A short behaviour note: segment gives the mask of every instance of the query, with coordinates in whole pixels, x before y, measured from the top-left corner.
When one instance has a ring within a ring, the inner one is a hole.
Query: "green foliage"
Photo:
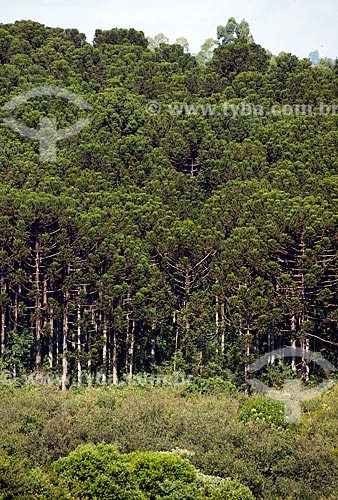
[[[45,96],[29,100],[7,114],[29,127],[38,127],[42,117],[54,118],[61,129],[90,114],[91,124],[79,134],[58,143],[56,163],[39,162],[39,141],[28,140],[3,123],[0,128],[0,234],[0,282],[1,364],[19,384],[33,372],[57,376],[61,386],[112,384],[138,373],[182,373],[203,378],[223,377],[243,388],[246,364],[274,346],[300,345],[304,334],[311,350],[335,346],[337,297],[336,279],[337,185],[337,115],[284,113],[278,107],[303,104],[319,112],[321,103],[336,104],[336,66],[312,68],[309,61],[284,52],[275,57],[252,40],[248,23],[230,18],[225,26],[219,26],[217,42],[209,38],[196,59],[187,52],[187,41],[182,38],[172,45],[162,33],[147,41],[143,33],[134,29],[96,30],[93,45],[76,29],[49,28],[32,20],[1,25],[0,76],[2,105],[25,90],[56,84],[84,98],[93,108],[89,113],[64,99]],[[310,377],[315,380],[323,375],[311,364]],[[326,353],[333,364],[337,359],[336,349]],[[249,106],[259,106],[263,113],[252,114]]]
[[[251,492],[250,489],[244,486],[237,481],[224,481],[218,488],[206,486],[202,494],[201,499],[220,500],[254,500],[255,498]]]
[[[172,45],[162,33],[149,40],[136,29],[96,30],[93,45],[76,29],[50,28],[31,20],[0,25],[0,50],[1,118],[11,117],[30,127],[38,127],[42,118],[55,119],[60,129],[70,126],[80,117],[91,117],[91,124],[79,134],[57,143],[57,159],[53,164],[39,159],[39,142],[24,137],[0,122],[0,268],[1,448],[10,455],[5,460],[28,459],[31,466],[45,466],[75,450],[78,445],[105,441],[117,444],[122,453],[170,450],[176,447],[194,452],[193,463],[207,474],[235,478],[250,488],[256,497],[271,500],[278,498],[328,498],[336,496],[336,400],[333,396],[333,410],[309,404],[298,433],[280,431],[259,420],[251,426],[236,417],[242,402],[233,385],[242,390],[250,363],[269,351],[292,344],[319,351],[337,367],[337,317],[338,141],[337,128],[338,66],[324,60],[313,69],[310,62],[284,52],[275,57],[253,41],[248,23],[230,18],[204,45],[196,58],[187,53],[187,42],[182,38]],[[62,98],[36,97],[9,111],[3,105],[22,92],[46,85],[60,86],[84,98],[93,108],[88,112]],[[63,487],[48,483],[43,470],[28,478],[32,497],[64,495]],[[293,364],[292,376],[314,385],[324,377],[321,369],[303,359]],[[289,374],[291,364],[285,359],[283,367],[273,360],[261,379],[278,387]],[[156,495],[179,497],[180,479],[156,484]],[[156,381],[139,390],[137,373]],[[179,374],[193,382],[177,388],[172,380]],[[93,451],[101,471],[101,491],[109,492],[100,460]],[[75,490],[80,486],[68,475],[63,481]],[[188,498],[195,494],[190,482],[183,487]],[[123,486],[112,480],[111,496]],[[265,418],[271,415],[265,405],[259,413]]]
[[[218,394],[216,393],[225,394],[236,394],[238,391],[237,387],[229,381],[218,378],[212,378],[204,379],[200,378],[196,378],[183,389],[182,394],[189,394],[193,393],[206,394]]]
[[[126,477],[133,476],[131,484],[136,486],[131,461],[143,465],[154,480],[150,488],[177,496],[181,486],[188,498],[195,487],[192,479],[191,466],[187,465],[186,458],[198,469],[196,480],[201,489],[206,483],[217,488],[223,480],[237,479],[251,490],[256,498],[267,500],[298,498],[305,500],[314,496],[328,498],[334,494],[338,487],[337,423],[338,407],[337,387],[326,395],[305,403],[302,423],[285,430],[262,419],[246,422],[238,417],[241,408],[252,400],[240,395],[225,393],[200,394],[196,392],[182,398],[181,387],[156,387],[146,390],[135,390],[134,386],[93,388],[78,392],[72,391],[63,394],[55,387],[10,387],[3,387],[0,403],[0,449],[5,451],[15,465],[11,466],[18,478],[17,485],[25,483],[24,490],[33,495],[46,495],[49,500],[64,496],[68,484],[75,492],[77,487],[74,471],[76,467],[82,476],[96,476],[94,465],[104,481],[107,474],[113,475],[116,470]],[[172,457],[159,466],[160,470],[167,470],[171,475],[169,482],[161,481],[155,468],[162,457]],[[51,468],[60,467],[50,480],[51,462],[70,455],[63,468],[55,463]],[[118,455],[115,446],[91,447],[86,449],[87,443],[103,443],[115,443],[119,450]],[[106,467],[109,457],[113,458],[114,467]],[[40,466],[44,468],[30,475],[28,471]],[[185,476],[184,485],[179,475],[181,469]],[[112,480],[112,485],[122,487],[118,480]],[[144,473],[142,467],[138,465],[139,475]],[[72,455],[79,445],[86,445],[79,449]],[[249,410],[246,417],[252,418]],[[255,401],[258,410],[259,403]]]
[[[51,474],[52,481],[71,494],[72,498],[96,498],[104,500],[128,500],[132,498],[139,500],[143,500],[146,498],[139,490],[136,476],[132,473],[132,469],[125,457],[121,456],[113,446],[101,444],[96,446],[92,445],[83,446],[78,448],[67,457],[60,459],[52,465]]]
[[[259,45],[245,41],[240,39],[233,44],[219,46],[214,52],[214,56],[210,63],[214,69],[216,73],[231,80],[237,75],[244,72],[251,71],[263,73],[267,71],[269,64],[269,54]]]
[[[63,491],[66,495],[70,494],[72,499],[89,498],[96,498],[100,500],[155,500],[164,499],[168,500],[219,499],[228,498],[236,500],[250,500],[254,498],[249,489],[237,482],[223,480],[216,486],[212,477],[202,482],[195,468],[186,460],[174,454],[165,453],[137,452],[127,455],[121,455],[112,445],[101,444],[80,446],[67,457],[60,459],[51,466],[51,482],[59,489],[55,491]]]
[[[20,494],[23,494],[23,490],[25,482],[25,472],[23,467],[18,460],[10,456],[2,450],[0,450],[0,500],[11,500],[15,498],[18,498]]]
[[[133,470],[133,474],[137,481],[141,490],[147,494],[151,500],[161,496],[162,484],[165,478],[167,481],[167,486],[171,482],[175,483],[175,489],[177,489],[179,484],[183,488],[196,482],[196,472],[192,465],[186,460],[174,455],[148,452],[149,453],[134,453],[130,455],[130,462]]]
[[[262,421],[265,422],[273,427],[282,428],[286,427],[284,408],[283,404],[279,402],[266,397],[260,397],[256,396],[246,400],[239,413],[239,419],[245,423]]]

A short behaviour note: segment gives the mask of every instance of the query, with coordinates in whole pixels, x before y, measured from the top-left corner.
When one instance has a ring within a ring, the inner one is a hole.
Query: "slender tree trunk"
[[[275,363],[275,356],[274,354],[270,354],[275,350],[275,344],[274,333],[273,329],[272,331],[270,330],[268,335],[269,343],[269,364],[273,366]]]
[[[302,338],[301,341],[302,356],[301,367],[301,380],[303,384],[307,384],[309,381],[309,368],[306,355],[308,353],[309,349],[309,340],[306,338]]]
[[[40,292],[41,294],[40,287],[40,256],[38,238],[36,238],[35,247],[35,283],[36,289],[35,312],[35,320],[36,342],[36,355],[35,362],[37,371],[41,368],[42,359],[41,346],[41,299]]]
[[[221,354],[224,364],[225,348],[225,304],[223,301],[221,304]]]
[[[302,332],[301,347],[302,351],[301,372],[301,379],[304,384],[307,384],[309,381],[309,368],[307,360],[306,354],[309,350],[309,341],[304,330],[304,325],[307,319],[306,308],[305,280],[304,271],[302,271],[301,276],[301,296],[302,302],[301,327]],[[302,237],[301,244],[301,254],[304,255],[305,253],[305,242]]]
[[[249,375],[250,355],[250,343],[249,339],[250,333],[249,327],[247,327],[247,336],[245,344],[245,359],[244,363],[245,385],[245,393],[246,395],[250,395],[251,391],[251,387],[248,381],[250,375]]]
[[[88,377],[88,386],[92,386],[93,379],[92,366],[92,342],[91,331],[89,331],[88,334],[88,359],[87,363]],[[91,306],[91,323],[94,328],[95,332],[95,338],[97,338],[97,323],[96,321],[94,308],[95,307]]]
[[[292,349],[296,349],[297,344],[296,343],[296,317],[294,312],[292,312],[291,321],[291,347]],[[296,357],[293,356],[292,359],[291,364],[291,368],[294,373],[298,372],[297,371],[296,362]]]
[[[219,299],[217,294],[215,297],[216,308],[215,315],[215,335],[216,339],[218,339],[219,331]],[[220,354],[219,353],[219,350],[217,345],[216,350],[216,355]],[[215,282],[218,283],[218,281]]]
[[[3,357],[5,351],[6,341],[6,307],[4,303],[3,303],[1,307],[1,333],[0,338],[1,336],[0,343],[0,353]],[[4,294],[6,293],[6,284],[5,279],[3,273],[1,276],[1,293]]]
[[[14,319],[13,330],[16,334],[18,329],[19,310],[19,295],[21,292],[21,288],[19,284],[15,292],[14,303]]]
[[[105,384],[107,383],[107,378],[108,350],[108,331],[106,318],[104,316],[103,323],[103,338],[102,359],[102,371],[103,369],[102,376],[102,383]]]
[[[191,287],[190,279],[190,275],[188,270],[186,271],[185,282],[185,297],[183,307],[184,315],[185,337],[185,352],[186,358],[188,355],[188,346],[190,334],[190,328],[189,313],[188,309],[190,294],[190,285]]]
[[[156,324],[154,320],[152,321],[151,332],[151,358],[152,368],[156,368]]]
[[[53,350],[54,344],[54,310],[53,305],[50,306],[49,315],[49,326],[50,324],[49,331],[49,348],[48,352],[49,366],[52,370],[53,366],[53,354],[54,348]]]
[[[47,293],[48,281],[47,277],[44,277],[43,282],[42,304],[45,312],[45,322],[49,321],[49,328],[48,335],[49,333],[48,352],[48,360],[49,368],[52,369],[53,367],[53,339],[54,325],[53,310],[53,306],[48,307],[48,297]]]
[[[81,307],[80,302],[77,307],[77,380],[78,386],[82,386],[82,375],[81,356],[82,351],[81,348]]]
[[[92,373],[92,368],[91,349],[91,332],[89,332],[88,335],[88,343],[87,341],[88,349],[88,355],[87,366],[88,382],[88,386],[91,387],[92,385],[92,378],[93,380]]]
[[[113,337],[113,344],[112,363],[112,368],[113,384],[116,385],[118,384],[118,376],[117,357],[117,338],[115,329],[114,328]]]
[[[68,368],[68,360],[67,356],[68,352],[67,346],[68,328],[69,321],[68,314],[68,310],[69,292],[65,290],[64,295],[64,306],[63,319],[62,342],[62,349],[63,353],[62,360],[62,391],[67,391]]]
[[[201,338],[200,342],[199,363],[199,374],[202,378],[203,372],[203,343]]]
[[[60,352],[60,329],[62,332],[63,326],[62,322],[59,318],[55,323],[55,357],[57,365],[58,366],[59,366]]]

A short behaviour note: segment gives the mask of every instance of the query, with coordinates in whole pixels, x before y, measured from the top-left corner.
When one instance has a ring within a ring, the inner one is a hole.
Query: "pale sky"
[[[31,19],[53,27],[76,28],[85,33],[88,41],[92,42],[95,29],[130,28],[142,30],[148,37],[163,32],[173,43],[177,37],[184,36],[189,40],[191,52],[198,52],[201,44],[209,37],[215,37],[217,25],[226,24],[228,17],[235,17],[239,22],[243,17],[249,22],[255,41],[275,54],[282,51],[291,52],[300,57],[307,57],[311,51],[319,50],[321,57],[338,58],[338,0],[166,0],[48,0],[0,0],[0,23],[7,23],[23,19]]]

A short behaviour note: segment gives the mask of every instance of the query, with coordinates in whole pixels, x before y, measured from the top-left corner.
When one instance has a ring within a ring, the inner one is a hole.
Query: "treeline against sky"
[[[39,159],[39,142],[24,138],[4,123],[0,125],[0,311],[1,367],[18,377],[30,372],[44,370],[61,375],[63,388],[72,383],[92,383],[99,372],[103,381],[117,381],[140,372],[182,373],[205,376],[222,376],[242,385],[250,363],[266,352],[288,345],[321,352],[333,363],[337,362],[337,289],[338,121],[336,113],[297,114],[290,112],[290,106],[305,105],[317,110],[338,104],[338,65],[319,65],[313,69],[310,61],[285,53],[275,56],[242,35],[216,48],[212,57],[204,65],[180,46],[163,44],[151,51],[143,33],[132,30],[97,31],[92,45],[75,29],[52,29],[29,20],[0,26],[0,106],[24,91],[49,84],[65,88],[84,98],[93,107],[90,112],[80,110],[72,103],[60,98],[40,97],[18,106],[10,115],[29,127],[38,129],[41,117],[56,117],[60,129],[89,114],[93,122],[79,134],[58,143],[56,162],[44,162]],[[225,105],[288,106],[288,113],[261,115],[223,113]],[[292,363],[292,371],[300,370],[305,383],[313,373],[305,359]],[[173,105],[181,106],[182,112],[173,113]],[[214,113],[202,113],[212,105]]]

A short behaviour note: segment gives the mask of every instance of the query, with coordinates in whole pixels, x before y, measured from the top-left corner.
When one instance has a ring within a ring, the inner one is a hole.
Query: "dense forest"
[[[19,379],[28,374],[49,373],[59,377],[63,390],[72,385],[114,384],[140,373],[189,375],[195,377],[220,377],[244,388],[249,364],[265,353],[287,345],[320,352],[333,364],[337,363],[338,283],[337,239],[338,209],[338,63],[320,63],[313,68],[310,61],[285,52],[275,56],[254,42],[246,23],[218,29],[218,43],[212,54],[193,57],[183,45],[162,43],[150,47],[144,34],[133,29],[97,30],[92,44],[76,29],[49,28],[34,21],[21,21],[0,26],[1,118],[13,117],[30,128],[38,128],[44,118],[56,119],[61,130],[82,117],[91,117],[90,125],[74,136],[58,142],[56,161],[48,162],[39,157],[39,142],[23,137],[2,121],[0,125],[0,225],[0,312],[1,368],[8,376]],[[84,98],[90,105],[91,111],[80,110],[74,103],[57,96],[42,96],[25,101],[9,112],[3,106],[24,91],[49,85],[58,86]],[[305,384],[317,374],[305,356],[285,367],[272,356],[270,363],[300,375]],[[251,108],[265,112],[248,113]]]

